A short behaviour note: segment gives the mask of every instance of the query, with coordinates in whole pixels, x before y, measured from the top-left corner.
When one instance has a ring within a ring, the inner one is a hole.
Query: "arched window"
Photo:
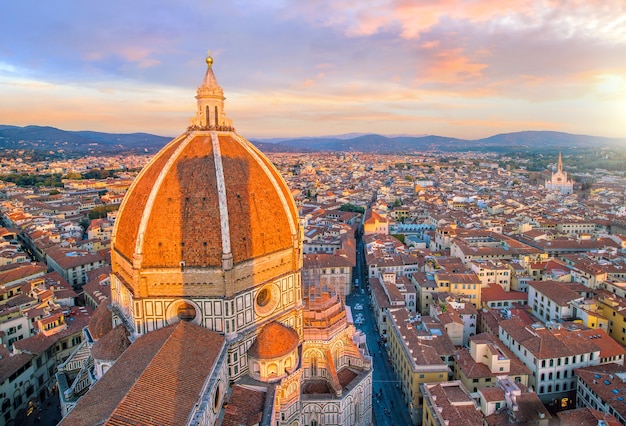
[[[218,125],[218,108],[219,107],[215,106],[215,118],[214,116],[215,123],[216,128]]]
[[[277,365],[274,363],[273,363],[269,365],[267,370],[268,374],[268,376],[277,375]]]
[[[310,364],[311,374],[312,377],[316,377],[318,373],[317,372],[317,358],[312,356]]]

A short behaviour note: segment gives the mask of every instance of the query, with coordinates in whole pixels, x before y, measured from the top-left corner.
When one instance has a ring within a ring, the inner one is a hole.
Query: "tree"
[[[404,244],[405,244],[405,235],[403,234],[392,234],[391,236],[397,239]]]
[[[119,205],[106,205],[102,206],[98,206],[91,210],[88,215],[89,219],[95,219],[102,218],[106,217],[108,212],[117,210],[119,207]]]
[[[343,204],[339,209],[341,211],[354,212],[363,214],[365,211],[365,207],[361,207],[348,203],[347,204]]]
[[[86,231],[87,230],[91,223],[90,219],[85,217],[86,218],[81,219],[81,220],[79,223],[82,228]]]
[[[82,175],[80,173],[74,172],[70,172],[63,178],[68,179],[74,179],[74,180],[78,179],[82,179]]]

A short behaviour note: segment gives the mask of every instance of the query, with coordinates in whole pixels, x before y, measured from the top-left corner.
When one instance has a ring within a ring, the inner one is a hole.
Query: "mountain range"
[[[173,138],[144,133],[120,134],[89,131],[69,131],[47,126],[38,126],[32,125],[23,127],[7,125],[0,125],[0,150],[13,150],[55,154],[63,153],[70,155],[75,154],[80,155],[91,154],[138,153],[153,153],[157,151]]]
[[[499,134],[485,138],[474,140],[431,135],[419,136],[397,136],[393,137],[374,134],[359,135],[351,138],[335,137],[326,137],[282,139],[274,143],[267,139],[260,141],[250,140],[264,152],[313,152],[317,151],[344,152],[354,151],[376,153],[417,153],[427,151],[459,152],[474,151],[510,153],[530,150],[551,152],[561,150],[612,148],[626,147],[626,139],[609,138],[594,136],[576,135],[567,133],[551,131],[523,131],[511,133]]]
[[[581,149],[620,148],[626,147],[626,139],[621,139],[579,135],[550,131],[524,131],[494,135],[490,137],[474,140],[431,135],[407,136],[408,135],[386,136],[375,134],[350,134],[337,136],[267,139],[249,139],[264,152],[314,152],[318,151],[339,152],[400,153],[417,153],[427,151],[461,152],[468,151],[485,151],[506,153],[530,150],[537,151],[547,151]],[[130,153],[154,153],[173,138],[145,133],[122,134],[87,131],[67,131],[52,127],[31,125],[23,127],[7,125],[0,125],[0,147],[6,156],[15,151],[28,151],[42,154],[87,155]]]

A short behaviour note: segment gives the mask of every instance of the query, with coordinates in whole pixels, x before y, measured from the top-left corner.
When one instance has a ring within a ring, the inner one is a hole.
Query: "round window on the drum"
[[[177,307],[177,315],[178,319],[182,321],[191,322],[195,319],[197,314],[194,306],[186,302],[181,302]]]
[[[257,294],[256,301],[256,302],[259,307],[263,307],[267,305],[271,300],[271,293],[270,289],[266,288],[264,288]]]

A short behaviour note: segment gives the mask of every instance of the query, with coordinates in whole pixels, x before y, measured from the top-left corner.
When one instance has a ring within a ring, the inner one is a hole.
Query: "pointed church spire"
[[[202,84],[198,87],[196,96],[197,102],[197,110],[196,115],[192,120],[192,126],[203,129],[210,129],[215,130],[219,129],[228,130],[232,125],[232,121],[226,117],[224,110],[224,101],[225,99],[223,90],[219,85],[213,71],[212,66],[214,61],[209,51],[206,59],[207,69]]]
[[[563,166],[562,159],[562,155],[563,154],[559,153],[558,161],[557,172],[561,172],[562,173]]]

